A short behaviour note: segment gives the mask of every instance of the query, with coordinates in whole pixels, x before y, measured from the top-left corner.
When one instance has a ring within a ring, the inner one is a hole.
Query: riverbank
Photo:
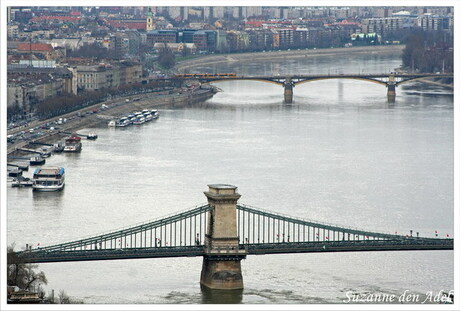
[[[60,118],[68,120],[61,125],[55,125],[56,130],[47,130],[41,137],[34,139],[27,139],[8,145],[7,150],[8,155],[15,153],[16,149],[27,146],[31,141],[45,143],[53,143],[68,135],[63,132],[76,132],[85,128],[106,127],[109,120],[114,119],[124,114],[138,110],[149,109],[156,109],[164,107],[182,107],[202,101],[212,97],[216,92],[212,89],[193,89],[195,90],[181,91],[176,90],[173,94],[154,94],[134,95],[100,103],[59,116],[45,120],[35,121],[31,123],[27,126],[8,133],[9,134],[20,132],[28,133],[30,129],[42,126],[48,123],[52,123],[56,121]],[[103,110],[99,110],[103,104],[107,107]]]
[[[340,48],[318,49],[303,49],[287,51],[275,51],[259,52],[230,54],[216,54],[204,56],[197,58],[188,59],[177,63],[176,68],[179,72],[183,72],[194,67],[221,63],[234,62],[244,62],[264,60],[294,59],[310,57],[323,57],[338,56],[351,53],[356,54],[380,54],[378,55],[401,53],[405,46],[403,45],[386,45],[382,46],[372,46],[358,47]]]

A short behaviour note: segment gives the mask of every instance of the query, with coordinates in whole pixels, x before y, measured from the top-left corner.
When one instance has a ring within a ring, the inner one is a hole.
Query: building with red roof
[[[133,20],[134,21],[126,20],[106,20],[106,23],[115,28],[122,29],[131,29],[142,30],[146,30],[146,23],[145,21],[141,21]]]
[[[51,44],[37,43],[19,43],[17,46],[17,51],[20,52],[31,52],[29,51],[36,52],[42,52],[40,53],[47,52],[53,52],[54,50]]]

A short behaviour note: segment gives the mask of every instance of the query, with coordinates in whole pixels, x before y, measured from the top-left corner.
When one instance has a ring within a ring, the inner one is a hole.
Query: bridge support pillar
[[[208,225],[205,242],[205,254],[203,261],[200,284],[211,289],[231,290],[243,288],[243,281],[240,261],[246,257],[246,251],[243,249],[239,250],[239,239],[237,229],[237,216],[236,204],[241,195],[237,193],[237,187],[231,185],[221,184],[209,185],[209,191],[204,192],[208,200],[209,205],[213,207],[208,216]]]
[[[387,98],[389,102],[393,102],[395,101],[396,93],[396,85],[392,84],[388,84],[390,85],[387,85]]]
[[[287,77],[285,82],[284,83],[284,102],[287,103],[292,103],[293,101],[293,85],[292,81],[290,77]]]
[[[389,78],[387,85],[387,98],[389,102],[393,102],[395,101],[396,93],[396,86],[395,79],[394,75],[390,75]]]
[[[200,283],[207,288],[211,289],[228,290],[243,289],[243,280],[242,276],[240,259],[230,260],[213,260],[213,257],[204,257],[203,263]]]

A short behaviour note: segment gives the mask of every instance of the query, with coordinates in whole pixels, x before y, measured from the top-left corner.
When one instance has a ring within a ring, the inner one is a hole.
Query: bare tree
[[[158,63],[163,67],[167,69],[172,68],[175,64],[175,57],[173,52],[165,43],[164,46],[159,50],[158,57]]]
[[[48,282],[45,273],[41,271],[37,273],[34,269],[38,268],[38,265],[31,264],[27,264],[19,257],[18,257],[14,251],[14,244],[13,244],[7,248],[8,255],[7,270],[7,282],[9,286],[17,286],[22,289],[29,290],[40,284],[47,284]]]

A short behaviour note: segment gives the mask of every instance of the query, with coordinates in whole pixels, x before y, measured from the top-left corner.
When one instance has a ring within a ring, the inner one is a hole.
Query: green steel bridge
[[[248,255],[255,255],[289,253],[382,251],[421,250],[452,250],[454,240],[450,238],[432,238],[409,235],[388,234],[348,228],[300,219],[236,203],[236,222],[237,244],[226,246],[212,246],[207,239],[213,238],[213,223],[217,222],[213,204],[207,203],[170,216],[103,234],[75,240],[68,242],[36,248],[27,246],[27,250],[15,253],[23,262],[32,263],[103,260],[148,258],[202,256],[219,260],[240,260]]]

